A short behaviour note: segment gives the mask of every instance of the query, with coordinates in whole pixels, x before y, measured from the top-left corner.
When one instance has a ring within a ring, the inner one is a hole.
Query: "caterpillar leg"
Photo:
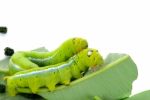
[[[50,90],[48,91],[52,91],[55,90],[56,86],[55,88],[56,85],[59,81],[60,80],[57,72],[56,73],[56,69],[55,71],[49,74],[48,77],[49,75],[48,79],[45,79],[46,85],[46,87]]]
[[[54,86],[57,84],[52,84],[52,83],[48,85],[47,84],[47,88],[50,90],[48,91],[54,91],[56,87]]]
[[[63,83],[65,85],[69,85],[70,83],[70,79],[66,79],[68,80],[64,80]]]
[[[39,81],[34,78],[32,78],[32,79],[28,81],[29,87],[31,89],[32,93],[37,93],[37,92],[40,87],[41,86],[37,84],[41,84],[37,82],[41,82]]]
[[[17,94],[16,87],[14,80],[10,78],[10,79],[7,80],[7,90],[9,95],[14,96]]]
[[[31,89],[32,93],[35,93],[33,94],[37,93],[37,92],[39,88],[40,87],[36,87],[32,85],[30,85],[29,88]]]

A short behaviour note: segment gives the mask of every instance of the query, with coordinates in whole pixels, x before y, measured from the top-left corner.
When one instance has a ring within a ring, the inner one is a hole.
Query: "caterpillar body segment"
[[[9,65],[9,73],[12,75],[16,73],[17,72],[29,69],[40,67],[46,66],[50,65],[55,64],[66,61],[67,60],[71,57],[79,52],[84,49],[88,47],[88,44],[86,40],[81,38],[79,38],[75,37],[77,38],[72,38],[67,40],[63,43],[55,50],[51,52],[45,52],[29,51],[21,51],[17,52],[14,54],[13,55],[10,60]]]
[[[99,65],[103,63],[103,60],[101,56],[97,50],[95,49],[89,49],[89,48],[83,50],[65,62],[60,63],[58,64],[46,66],[45,67],[35,68],[17,73],[12,76],[8,77],[7,82],[7,89],[9,94],[13,96],[14,96],[18,93],[17,90],[18,87],[23,88],[28,87],[33,93],[37,93],[38,91],[41,87],[45,87],[49,89],[49,91],[54,91],[57,84],[61,84],[68,85],[73,77],[74,78],[76,79],[82,77],[82,73],[84,73],[89,67],[93,67],[97,65]]]

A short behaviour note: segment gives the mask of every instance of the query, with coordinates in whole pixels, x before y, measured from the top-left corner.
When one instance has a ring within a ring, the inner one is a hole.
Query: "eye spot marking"
[[[93,51],[94,50],[89,50],[87,56],[90,57],[92,55]]]

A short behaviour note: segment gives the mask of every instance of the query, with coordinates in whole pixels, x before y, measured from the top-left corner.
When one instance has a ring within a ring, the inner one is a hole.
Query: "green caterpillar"
[[[56,64],[67,60],[75,54],[88,47],[88,44],[86,40],[81,38],[72,38],[67,40],[55,50],[51,52],[42,52],[30,51],[22,52],[24,51],[16,52],[11,58],[9,64],[9,71],[10,75],[15,74],[17,72],[29,69],[36,68],[49,65]]]
[[[83,73],[85,73],[88,69],[89,67],[93,67],[99,65],[103,63],[103,60],[101,56],[98,51],[99,50],[87,48],[83,50],[69,59],[65,62],[59,63],[60,64],[51,65],[43,67],[31,69],[19,72],[7,78],[7,90],[10,95],[14,96],[18,93],[17,90],[18,87],[22,88],[27,87],[34,93],[38,93],[37,92],[41,87],[45,87],[49,89],[49,91],[54,91],[57,84],[61,84],[68,85],[73,77],[75,79],[82,77]]]

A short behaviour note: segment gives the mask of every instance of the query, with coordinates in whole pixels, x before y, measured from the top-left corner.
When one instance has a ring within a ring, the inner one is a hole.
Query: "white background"
[[[133,87],[133,94],[146,90],[150,89],[150,42],[150,0],[109,0],[73,0],[75,1],[67,0],[52,0],[54,1],[46,0],[0,0],[0,26],[8,26],[8,33],[5,35],[0,35],[0,58],[4,57],[3,53],[3,49],[7,46],[14,48],[16,50],[28,50],[44,46],[50,50],[51,50],[59,46],[60,43],[69,38],[74,36],[81,37],[87,39],[89,43],[89,47],[97,48],[105,58],[108,53],[113,52],[122,53],[126,53],[130,55],[138,66],[139,74],[138,79],[134,82]]]

